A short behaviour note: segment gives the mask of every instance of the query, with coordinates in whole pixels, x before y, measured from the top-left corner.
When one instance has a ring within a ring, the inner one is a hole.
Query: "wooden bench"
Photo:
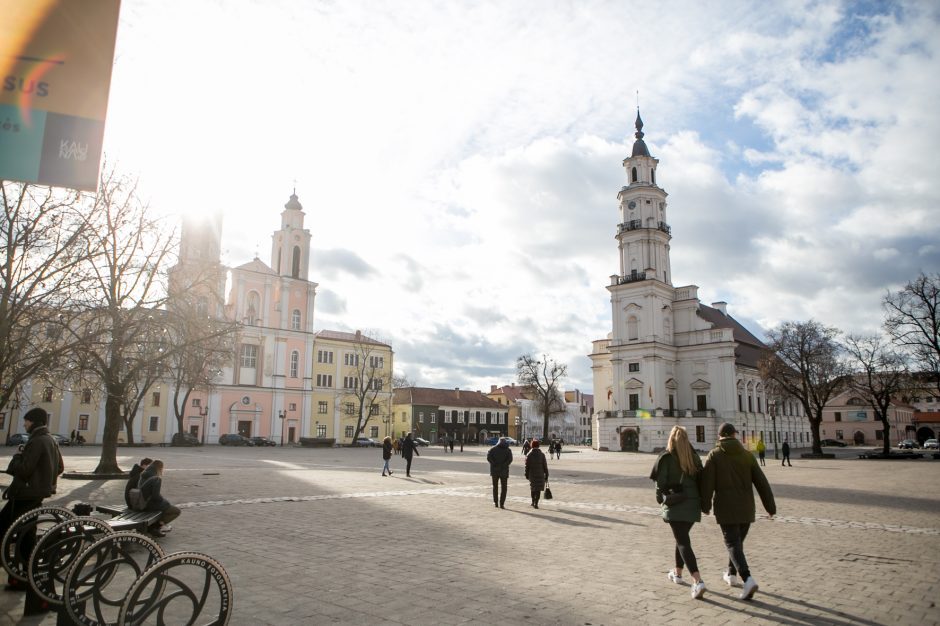
[[[162,512],[158,511],[135,511],[130,509],[124,505],[96,505],[95,510],[112,516],[112,518],[106,521],[115,531],[128,530],[144,531],[161,517]]]

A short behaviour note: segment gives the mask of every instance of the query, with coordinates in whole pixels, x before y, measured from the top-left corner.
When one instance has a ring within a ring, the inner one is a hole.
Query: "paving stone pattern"
[[[381,477],[381,453],[372,449],[234,448],[211,446],[204,449],[149,449],[141,451],[167,461],[163,492],[184,511],[162,543],[167,552],[195,550],[212,555],[226,567],[235,587],[234,624],[565,624],[597,626],[619,624],[940,624],[940,566],[940,500],[935,496],[940,464],[931,460],[883,463],[853,459],[798,460],[789,469],[769,461],[765,470],[776,495],[779,513],[773,520],[760,515],[747,540],[747,556],[761,588],[752,602],[743,602],[720,580],[727,558],[715,520],[708,516],[692,530],[693,542],[708,590],[702,601],[691,600],[688,585],[676,586],[665,579],[674,551],[670,530],[660,519],[648,476],[654,455],[600,452],[574,447],[550,464],[553,499],[532,510],[517,447],[505,511],[493,507],[484,447],[446,455],[439,449],[423,449],[407,479],[401,458],[393,458],[394,477]],[[123,486],[121,481],[62,481],[52,504],[120,502]],[[22,618],[22,596],[0,591],[0,624],[55,624],[54,616]],[[98,448],[63,449],[69,470],[90,471],[97,462]],[[121,462],[128,469],[135,459],[122,447]]]

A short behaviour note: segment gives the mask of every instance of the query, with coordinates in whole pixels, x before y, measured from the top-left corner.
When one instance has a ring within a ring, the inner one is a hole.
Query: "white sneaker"
[[[675,574],[674,570],[667,571],[667,576],[668,580],[676,584],[684,584],[682,577]]]
[[[729,585],[727,586],[733,587],[738,585],[738,580],[736,575],[730,574],[726,571],[722,575],[722,579]]]
[[[738,599],[745,600],[750,600],[757,591],[759,587],[757,581],[750,575],[744,583],[742,591]]]
[[[704,582],[700,582],[692,584],[691,594],[692,599],[700,599],[705,594],[706,588]]]

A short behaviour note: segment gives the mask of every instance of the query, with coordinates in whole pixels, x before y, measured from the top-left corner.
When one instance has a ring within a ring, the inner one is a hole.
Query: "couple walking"
[[[494,507],[499,508],[505,508],[509,470],[513,457],[507,438],[500,438],[497,444],[489,450],[487,457],[490,467],[490,473],[492,481]],[[548,476],[548,467],[545,455],[540,451],[538,439],[531,442],[531,449],[525,457],[525,476],[530,482],[531,506],[537,509],[541,493],[546,487]]]
[[[715,518],[721,529],[729,560],[723,579],[730,586],[736,586],[739,576],[742,582],[741,600],[749,600],[759,588],[751,573],[742,547],[751,523],[755,522],[755,506],[752,484],[757,490],[765,509],[772,518],[776,511],[773,495],[768,482],[755,459],[736,438],[737,431],[731,423],[725,423],[720,426],[718,443],[708,456],[704,465],[692,447],[684,428],[675,426],[670,433],[666,451],[659,457],[651,475],[657,486],[657,499],[662,505],[664,521],[670,525],[676,542],[674,568],[667,573],[667,579],[681,585],[683,568],[687,568],[693,580],[691,595],[698,600],[706,592],[689,536],[692,526],[701,520],[701,514],[710,512],[714,498]]]

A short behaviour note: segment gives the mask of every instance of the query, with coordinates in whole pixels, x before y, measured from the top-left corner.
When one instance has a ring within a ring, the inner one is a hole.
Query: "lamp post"
[[[774,446],[774,458],[779,460],[778,447],[778,439],[776,427],[776,412],[777,402],[776,400],[771,403],[770,408],[770,413],[772,421],[773,434]]]
[[[204,407],[200,407],[199,412],[200,416],[202,417],[201,442],[204,445],[206,442],[206,435],[207,417],[209,410],[208,402]]]
[[[284,409],[278,411],[278,416],[281,420],[282,424],[282,435],[280,445],[284,446],[286,418],[287,414]]]
[[[385,436],[390,436],[389,430],[389,426],[393,418],[393,415],[382,415],[382,421],[385,425]]]

